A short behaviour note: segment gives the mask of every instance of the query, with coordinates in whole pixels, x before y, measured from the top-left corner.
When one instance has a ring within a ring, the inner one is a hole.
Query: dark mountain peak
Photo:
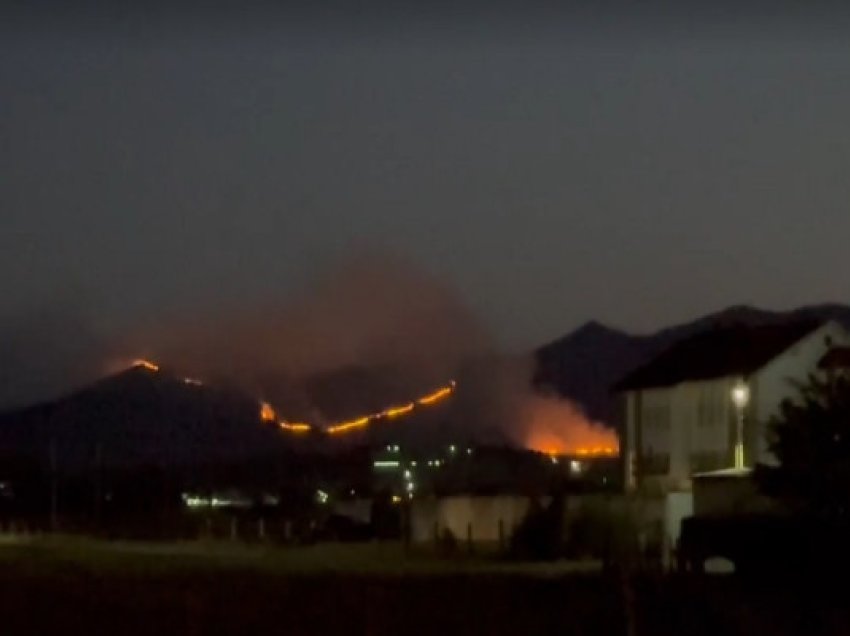
[[[706,320],[713,323],[726,325],[733,324],[745,324],[754,321],[760,322],[777,316],[776,312],[760,309],[750,305],[741,304],[734,305],[714,314],[707,316]]]
[[[596,320],[590,320],[586,322],[573,332],[573,336],[590,337],[595,337],[613,334],[619,334],[622,333]]]
[[[566,334],[560,338],[540,348],[540,351],[544,351],[554,348],[556,349],[565,346],[578,346],[582,347],[593,346],[610,341],[619,341],[628,340],[632,337],[626,333],[610,327],[596,320],[590,320],[573,331]]]

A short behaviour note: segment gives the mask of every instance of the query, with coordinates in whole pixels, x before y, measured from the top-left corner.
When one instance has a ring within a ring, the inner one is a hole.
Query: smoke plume
[[[121,355],[76,312],[55,310],[32,312],[0,321],[0,405],[19,405],[57,395],[100,374],[125,368],[131,359],[145,357],[184,376],[233,387],[273,403],[289,418],[304,418],[323,425],[335,417],[351,416],[351,403],[368,404],[371,393],[376,407],[387,406],[386,400],[409,399],[456,377],[459,387],[451,406],[449,432],[489,442],[508,442],[546,452],[570,452],[582,448],[616,448],[616,438],[610,430],[589,420],[575,403],[537,393],[532,386],[534,358],[499,354],[487,331],[454,291],[399,258],[372,250],[336,263],[307,281],[300,290],[285,297],[268,297],[228,312],[200,308],[119,337]]]
[[[136,350],[192,376],[233,384],[282,404],[303,401],[297,386],[309,379],[338,372],[367,369],[418,390],[451,379],[463,360],[489,349],[490,339],[482,325],[451,290],[394,256],[372,253],[347,258],[315,276],[300,290],[286,298],[267,298],[232,312],[218,313],[202,310],[135,337]]]
[[[532,355],[491,357],[467,368],[462,408],[465,417],[484,433],[495,427],[516,445],[551,454],[565,454],[605,449],[617,450],[618,440],[613,430],[601,423],[590,420],[577,403],[553,394],[540,393],[532,384],[535,360]]]

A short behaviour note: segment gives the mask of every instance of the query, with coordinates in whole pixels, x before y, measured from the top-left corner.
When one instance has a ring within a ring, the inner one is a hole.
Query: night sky
[[[242,4],[242,9],[155,5],[149,10],[91,4],[73,15],[60,3],[27,3],[3,16],[0,39],[0,317],[69,311],[111,333],[190,307],[230,307],[259,298],[285,298],[319,270],[357,248],[389,252],[455,289],[508,348],[523,348],[559,336],[591,317],[631,331],[647,331],[741,302],[779,309],[811,302],[848,301],[850,214],[850,46],[848,14],[807,3],[693,10],[640,3],[640,11],[588,2],[559,10],[455,5],[454,9],[412,7],[348,9],[345,2],[316,11],[293,5]]]

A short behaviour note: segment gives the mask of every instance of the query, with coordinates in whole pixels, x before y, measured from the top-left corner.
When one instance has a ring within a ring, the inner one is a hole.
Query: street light
[[[734,468],[739,469],[744,469],[744,437],[743,433],[744,423],[745,411],[750,399],[750,390],[747,384],[741,379],[732,389],[731,396],[737,412],[736,439],[734,453]]]

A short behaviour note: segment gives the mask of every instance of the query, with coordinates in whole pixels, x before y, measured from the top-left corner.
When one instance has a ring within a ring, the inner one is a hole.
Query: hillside
[[[104,463],[178,463],[209,459],[235,459],[282,446],[282,436],[274,429],[260,422],[256,400],[236,393],[187,383],[180,378],[138,366],[103,379],[66,397],[0,415],[0,448],[6,454],[31,454],[46,458],[49,445],[56,444],[62,463],[73,465],[90,462],[97,451]]]

